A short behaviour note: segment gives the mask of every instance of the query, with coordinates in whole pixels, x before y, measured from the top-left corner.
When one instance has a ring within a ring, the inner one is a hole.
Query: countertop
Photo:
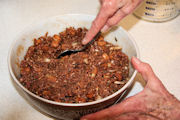
[[[1,0],[0,3],[0,112],[0,119],[3,120],[52,120],[38,112],[34,109],[18,94],[13,86],[9,77],[8,69],[7,64],[7,57],[9,48],[15,36],[20,32],[27,26],[35,21],[41,21],[42,19],[46,19],[53,16],[70,13],[78,13],[96,15],[99,8],[99,4],[98,0]],[[142,60],[150,64],[167,89],[173,94],[180,100],[180,48],[180,16],[170,21],[162,23],[153,23],[141,20],[137,18],[131,14],[124,19],[120,22],[120,26],[127,30],[134,38],[139,48]],[[128,96],[133,95],[142,90],[142,86],[141,84],[142,78],[138,75],[134,84]]]

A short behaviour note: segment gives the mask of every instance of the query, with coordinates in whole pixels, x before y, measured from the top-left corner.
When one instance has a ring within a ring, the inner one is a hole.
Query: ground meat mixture
[[[19,81],[24,86],[29,90],[39,96],[47,99],[59,102],[72,103],[78,103],[89,102],[101,99],[112,94],[118,90],[128,81],[129,69],[129,61],[127,56],[121,50],[121,48],[105,41],[104,40],[103,36],[101,36],[91,45],[83,52],[81,52],[67,56],[62,57],[59,59],[57,59],[58,55],[63,51],[67,49],[77,49],[83,46],[81,42],[85,35],[88,30],[84,28],[80,28],[76,29],[71,27],[60,33],[53,36],[48,36],[48,34],[37,39],[34,39],[34,45],[30,46],[23,60],[21,61],[20,68],[21,77]]]

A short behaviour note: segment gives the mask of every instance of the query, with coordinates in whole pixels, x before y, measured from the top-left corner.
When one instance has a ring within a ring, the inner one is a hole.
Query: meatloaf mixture
[[[91,45],[83,52],[78,53],[65,56],[57,59],[58,55],[63,51],[67,49],[78,49],[84,46],[81,43],[81,42],[87,32],[87,28],[80,28],[76,29],[71,27],[58,34],[51,36],[47,34],[38,38],[34,38],[34,45],[30,46],[24,58],[21,62],[20,66],[20,70],[21,76],[19,80],[23,86],[35,94],[46,99],[58,102],[73,103],[78,103],[89,102],[101,99],[112,94],[118,90],[128,81],[129,71],[129,61],[127,56],[121,50],[121,48],[105,41],[104,40],[103,36],[101,36]],[[114,40],[117,41],[117,39]]]

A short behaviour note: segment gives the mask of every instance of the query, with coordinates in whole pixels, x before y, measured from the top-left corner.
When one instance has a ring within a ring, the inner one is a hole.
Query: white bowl
[[[9,51],[8,60],[8,66],[11,78],[12,78],[13,84],[16,88],[19,93],[32,105],[38,110],[41,112],[54,118],[63,119],[75,119],[87,114],[98,111],[105,108],[110,106],[116,103],[119,99],[125,93],[128,88],[132,83],[137,72],[130,64],[130,69],[129,80],[123,87],[113,94],[102,99],[96,101],[84,103],[78,103],[74,104],[70,103],[61,103],[53,101],[48,100],[38,96],[26,89],[18,80],[20,77],[20,61],[23,60],[25,54],[29,46],[33,45],[33,38],[37,38],[43,35],[47,32],[51,35],[56,34],[64,30],[68,27],[72,26],[76,28],[79,27],[83,27],[90,28],[91,22],[94,20],[95,16],[79,14],[69,14],[67,15],[55,16],[55,17],[42,21],[41,22],[34,25],[32,25],[27,28],[21,33],[16,38],[12,44]],[[137,46],[134,40],[123,28],[119,27],[118,28],[111,31],[107,34],[105,36],[105,40],[116,45],[118,45],[122,47],[122,51],[128,55],[128,56],[130,60],[132,56],[135,56],[139,58],[139,51]],[[115,36],[118,40],[118,42],[114,41]]]

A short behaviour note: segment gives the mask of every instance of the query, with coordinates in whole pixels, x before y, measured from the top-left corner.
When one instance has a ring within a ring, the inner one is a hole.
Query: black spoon
[[[69,55],[80,52],[84,51],[87,47],[91,44],[100,36],[101,32],[98,32],[96,35],[90,42],[83,46],[84,47],[78,50],[66,50],[60,53],[60,55],[56,58],[58,59],[64,56]]]

